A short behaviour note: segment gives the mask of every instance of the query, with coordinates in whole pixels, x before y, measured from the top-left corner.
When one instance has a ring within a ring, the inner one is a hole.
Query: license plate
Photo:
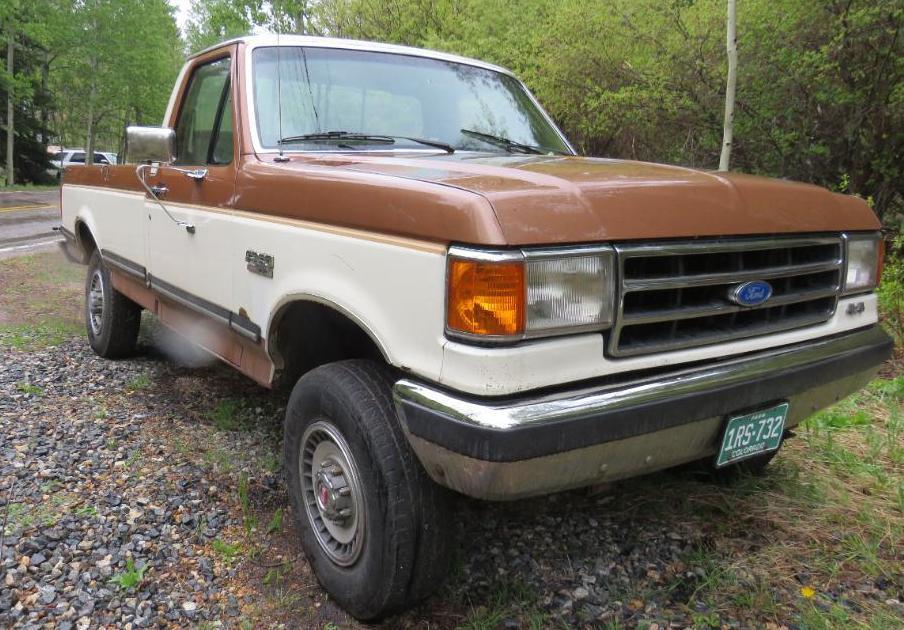
[[[789,405],[787,402],[770,408],[743,415],[730,417],[724,431],[720,450],[716,462],[716,467],[722,467],[748,458],[775,450],[780,446]]]

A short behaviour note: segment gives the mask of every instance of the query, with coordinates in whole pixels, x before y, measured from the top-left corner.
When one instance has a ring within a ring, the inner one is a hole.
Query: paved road
[[[59,190],[47,190],[45,191],[28,191],[0,192],[0,258],[28,253],[53,247],[62,237],[51,229],[59,224]]]

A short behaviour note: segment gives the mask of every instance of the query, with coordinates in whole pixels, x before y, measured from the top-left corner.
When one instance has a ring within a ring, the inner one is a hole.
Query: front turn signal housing
[[[452,259],[449,264],[447,302],[447,326],[450,331],[470,337],[495,339],[520,337],[524,333],[525,321],[525,263],[519,260],[492,261],[488,260]]]

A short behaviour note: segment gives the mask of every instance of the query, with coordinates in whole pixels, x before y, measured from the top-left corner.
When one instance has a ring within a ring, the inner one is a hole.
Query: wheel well
[[[79,221],[76,225],[76,230],[77,242],[83,254],[83,259],[86,264],[89,261],[92,255],[97,248],[96,242],[88,226],[83,222]]]
[[[312,369],[325,364],[348,359],[370,359],[384,361],[385,357],[377,344],[366,330],[349,316],[329,306],[309,300],[298,300],[282,306],[270,326],[269,349],[277,369],[276,385],[292,387],[299,377]]]

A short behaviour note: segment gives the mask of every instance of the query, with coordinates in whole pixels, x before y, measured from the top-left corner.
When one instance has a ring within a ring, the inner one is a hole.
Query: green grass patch
[[[6,324],[0,325],[0,345],[22,350],[35,350],[59,345],[75,336],[80,336],[84,332],[82,326],[68,321],[57,319],[46,319],[35,324],[18,324],[12,325]]]
[[[42,387],[25,383],[17,383],[16,387],[19,392],[29,395],[41,395],[44,393],[44,389]]]
[[[246,402],[238,399],[230,399],[226,398],[218,402],[214,409],[209,412],[208,416],[217,430],[224,431],[243,431],[250,430],[254,425],[254,421]]]
[[[217,537],[212,543],[212,550],[226,562],[231,562],[240,554],[241,550],[240,545],[227,543]]]
[[[151,386],[151,380],[149,375],[142,373],[129,380],[126,385],[127,389],[131,391],[138,391],[146,389]]]
[[[6,185],[0,186],[0,192],[46,191],[59,190],[60,184],[58,183],[44,184],[26,183],[24,184],[15,184],[11,186]]]

